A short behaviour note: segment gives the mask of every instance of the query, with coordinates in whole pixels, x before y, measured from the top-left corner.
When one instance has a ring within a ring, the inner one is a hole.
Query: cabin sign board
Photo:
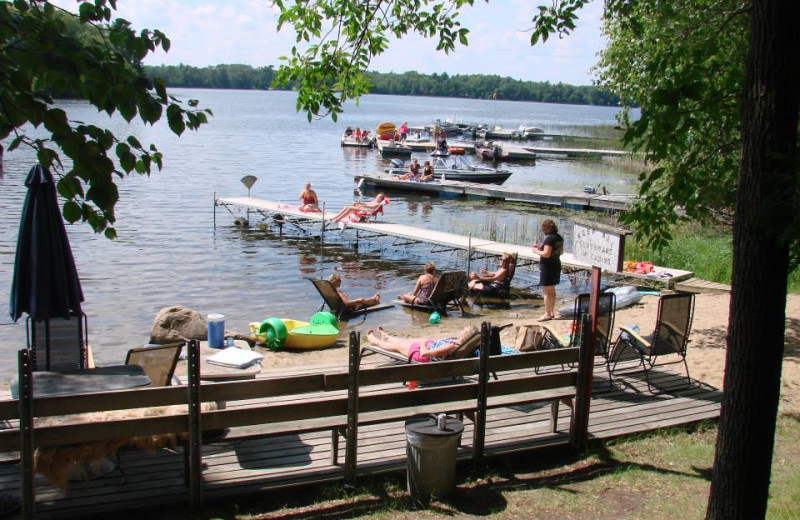
[[[617,272],[622,270],[622,265],[624,242],[624,234],[617,232],[607,231],[594,228],[581,224],[575,224],[573,233],[574,247],[573,253],[576,259],[607,271]]]

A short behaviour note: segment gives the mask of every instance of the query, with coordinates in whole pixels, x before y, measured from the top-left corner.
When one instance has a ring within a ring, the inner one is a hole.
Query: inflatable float
[[[641,293],[633,286],[621,286],[607,289],[602,292],[610,292],[615,294],[615,310],[627,307],[636,304],[641,300],[643,293]],[[569,318],[574,316],[574,303],[571,303],[558,309],[559,314],[563,317]],[[649,291],[647,294],[651,294]]]
[[[327,312],[318,312],[313,315],[310,322],[272,317],[260,322],[254,322],[250,323],[251,334],[255,340],[273,350],[280,348],[285,348],[303,350],[314,350],[332,346],[337,340],[339,333],[336,316]]]
[[[386,140],[390,140],[394,139],[396,132],[396,127],[393,123],[389,122],[383,122],[379,123],[376,129],[376,134],[379,139]]]

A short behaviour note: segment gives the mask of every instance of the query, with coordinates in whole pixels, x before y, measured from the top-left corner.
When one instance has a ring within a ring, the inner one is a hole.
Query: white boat
[[[465,156],[452,155],[447,157],[436,157],[431,160],[434,168],[434,175],[436,179],[445,180],[462,181],[482,183],[502,184],[512,175],[511,171],[473,164],[471,160]],[[392,167],[385,170],[388,174],[401,175],[407,172],[408,168],[403,161],[396,159],[392,161]]]
[[[370,137],[358,139],[351,135],[343,135],[341,138],[341,147],[349,147],[366,148],[370,149],[375,146],[375,142],[374,138]]]

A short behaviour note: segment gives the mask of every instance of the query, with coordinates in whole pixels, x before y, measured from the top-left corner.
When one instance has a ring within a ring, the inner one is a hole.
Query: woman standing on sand
[[[533,245],[533,251],[540,256],[540,284],[544,293],[545,313],[538,321],[546,321],[562,317],[554,311],[556,295],[555,287],[560,282],[561,266],[560,257],[563,253],[563,247],[564,239],[558,232],[557,226],[553,220],[547,219],[541,223],[541,229],[545,236],[541,245]]]

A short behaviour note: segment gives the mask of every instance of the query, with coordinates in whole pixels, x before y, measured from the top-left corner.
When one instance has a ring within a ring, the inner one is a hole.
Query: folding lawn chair
[[[326,304],[330,311],[340,320],[345,321],[354,317],[364,315],[367,313],[382,310],[393,307],[393,304],[380,304],[355,310],[347,308],[337,290],[328,280],[316,279],[309,279],[324,300],[320,307],[320,311]]]
[[[26,322],[28,347],[32,354],[32,361],[34,370],[61,372],[67,372],[88,369],[88,328],[86,315],[82,312],[72,314],[69,319],[61,318],[51,318],[38,321],[34,321],[29,317]]]
[[[653,393],[661,393],[661,391],[654,392],[650,377],[650,373],[659,360],[662,365],[683,362],[687,376],[687,386],[692,386],[686,356],[694,309],[694,294],[681,292],[661,296],[659,300],[656,323],[653,333],[647,336],[642,336],[629,327],[620,327],[621,332],[613,348],[610,359],[611,373],[615,370],[619,361],[624,360],[626,353],[630,353],[639,358],[639,363],[635,368],[643,367],[649,391]],[[660,361],[660,358],[674,353],[678,359],[666,362]],[[634,369],[626,368],[621,369],[626,372]]]
[[[184,342],[154,346],[134,348],[129,350],[127,354],[125,364],[128,365],[135,364],[141,366],[152,382],[150,386],[156,387],[171,386],[173,376]]]

